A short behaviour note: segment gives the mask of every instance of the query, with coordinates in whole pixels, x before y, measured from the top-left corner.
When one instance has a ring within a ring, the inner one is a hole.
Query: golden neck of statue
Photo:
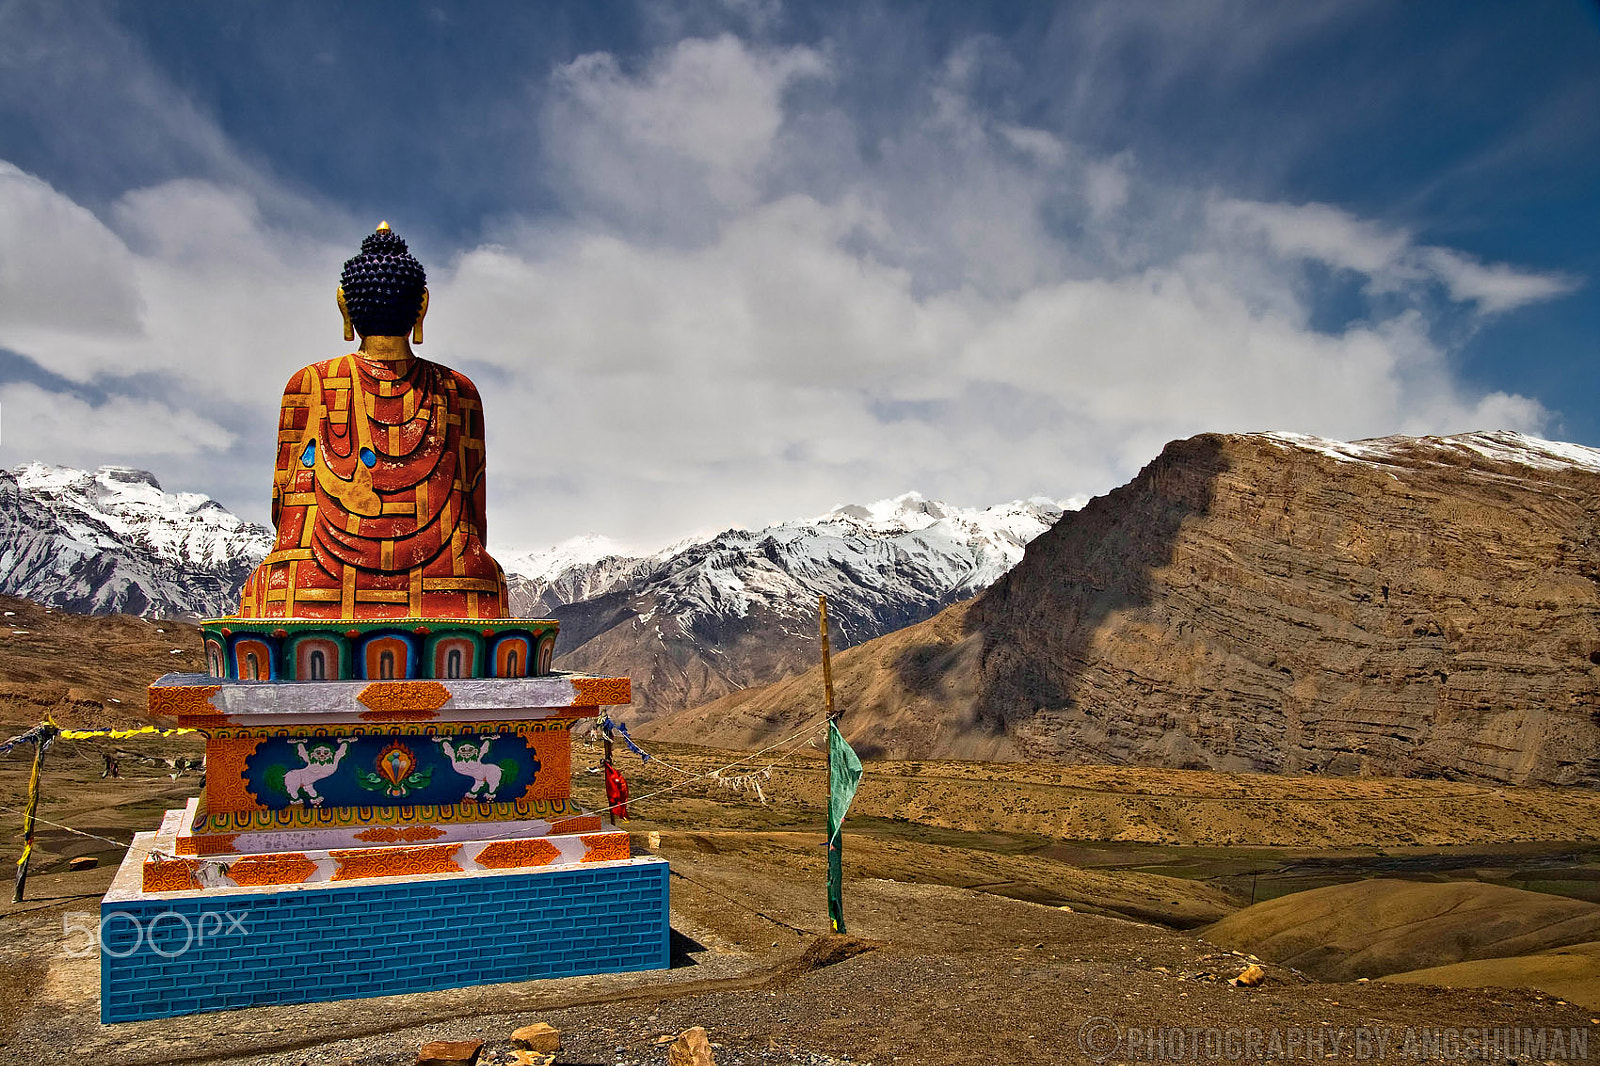
[[[362,358],[370,362],[384,364],[396,377],[403,376],[415,358],[409,336],[363,336],[358,353]]]

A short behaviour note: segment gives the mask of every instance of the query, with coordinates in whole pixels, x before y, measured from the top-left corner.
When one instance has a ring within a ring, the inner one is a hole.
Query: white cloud
[[[1092,216],[1097,220],[1102,220],[1123,207],[1129,199],[1131,159],[1128,153],[1122,152],[1109,159],[1091,161],[1086,168],[1086,183],[1085,194]]]
[[[1316,259],[1332,266],[1374,276],[1393,272],[1411,245],[1410,234],[1391,231],[1373,222],[1362,220],[1335,206],[1316,203],[1298,205],[1227,200],[1212,205],[1213,224],[1262,237],[1276,253],[1286,257]]]
[[[1128,153],[1100,157],[1050,131],[1005,122],[978,106],[967,87],[983,50],[966,51],[929,82],[918,112],[863,147],[827,89],[830,67],[816,50],[766,48],[726,37],[671,45],[634,72],[604,53],[565,64],[538,127],[567,211],[506,227],[510,240],[428,264],[433,295],[424,354],[472,374],[484,393],[490,442],[491,549],[536,548],[590,528],[644,546],[713,524],[756,524],[913,489],[967,503],[1105,490],[1128,476],[1170,439],[1208,430],[1290,429],[1338,437],[1493,428],[1540,429],[1550,416],[1534,398],[1466,389],[1449,370],[1448,327],[1560,295],[1570,280],[1472,259],[1330,205],[1234,201],[1144,172]],[[0,304],[0,342],[61,376],[111,387],[135,374],[171,385],[164,400],[115,399],[97,406],[23,385],[6,386],[6,448],[12,456],[89,464],[145,454],[171,458],[164,479],[245,504],[209,483],[186,485],[185,469],[217,475],[219,451],[259,500],[265,498],[278,389],[294,367],[343,352],[331,291],[364,226],[289,228],[265,215],[251,184],[186,179],[128,192],[101,218],[13,167],[0,172],[0,268],[35,286],[30,307]],[[1314,327],[1306,261],[1354,274],[1378,300],[1342,327]],[[47,279],[96,278],[106,321],[83,326]],[[22,456],[12,442],[19,401],[33,405],[23,438],[41,450]],[[50,242],[26,237],[32,217],[49,219]],[[241,421],[225,430],[206,416],[222,409]]]
[[[1275,253],[1290,259],[1316,260],[1334,268],[1364,275],[1372,292],[1403,292],[1428,283],[1441,285],[1452,302],[1471,303],[1481,315],[1497,314],[1567,294],[1577,288],[1578,281],[1560,274],[1523,271],[1504,264],[1486,265],[1456,250],[1418,244],[1411,233],[1363,220],[1336,206],[1314,203],[1297,205],[1226,200],[1212,204],[1210,214],[1213,225],[1233,235],[1261,237]]]
[[[235,440],[234,434],[203,416],[156,402],[114,396],[97,405],[67,393],[49,391],[31,383],[0,384],[0,446],[9,466],[40,458],[65,465],[90,466],[154,458],[178,460],[227,451]]]
[[[661,54],[636,78],[625,73],[615,56],[605,52],[582,55],[554,72],[555,96],[543,119],[547,154],[566,181],[569,198],[613,221],[671,231],[706,214],[749,208],[758,201],[775,139],[783,122],[782,95],[795,80],[827,73],[822,56],[808,48],[758,49],[726,35],[710,40],[687,40]]]
[[[0,344],[13,347],[19,334],[64,339],[69,335],[127,340],[139,334],[141,305],[130,256],[115,235],[89,211],[57,193],[46,183],[0,159]]]
[[[278,391],[293,369],[337,343],[341,326],[332,298],[344,252],[310,235],[281,232],[263,224],[252,195],[198,180],[180,180],[128,193],[111,207],[109,225],[44,182],[0,160],[0,345],[34,360],[47,371],[78,383],[150,373],[170,377],[192,394],[205,399],[242,400]]]
[[[1568,294],[1580,287],[1577,280],[1558,273],[1534,273],[1518,270],[1504,264],[1485,264],[1460,252],[1441,248],[1420,249],[1421,256],[1437,277],[1446,285],[1451,299],[1461,302],[1473,301],[1484,314],[1495,314]]]

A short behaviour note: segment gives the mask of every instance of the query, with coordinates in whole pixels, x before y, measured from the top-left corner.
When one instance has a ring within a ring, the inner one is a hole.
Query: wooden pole
[[[832,677],[826,596],[822,594],[819,598],[819,616],[825,696],[825,711],[830,722],[835,719],[834,696]]]
[[[13,903],[23,902],[29,860],[34,840],[36,818],[44,753],[49,741],[54,735],[54,728],[49,722],[39,727],[33,739],[35,751],[23,824],[24,843],[21,856],[18,861],[14,889]]]
[[[603,738],[603,769],[608,770],[612,767],[613,747],[612,733],[608,718],[602,728]],[[609,785],[605,789],[607,796],[607,809],[612,826],[616,826],[616,810],[612,803],[609,793]],[[605,777],[605,771],[601,776]]]

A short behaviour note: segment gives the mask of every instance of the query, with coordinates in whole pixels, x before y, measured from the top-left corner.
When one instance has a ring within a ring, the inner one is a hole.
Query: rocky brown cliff
[[[868,752],[897,757],[1002,757],[1290,772],[1375,773],[1527,783],[1600,783],[1600,518],[1600,452],[1507,433],[1392,439],[1347,444],[1285,434],[1203,435],[1171,444],[1131,482],[1065,517],[1030,545],[1022,562],[989,591],[930,620],[853,649],[835,660],[845,732]],[[738,694],[656,722],[654,735],[712,743],[770,743],[818,713],[821,685],[814,674]]]

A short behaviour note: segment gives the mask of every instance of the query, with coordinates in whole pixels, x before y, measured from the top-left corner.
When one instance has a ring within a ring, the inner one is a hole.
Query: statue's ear
[[[343,321],[343,339],[348,342],[352,341],[356,338],[349,314],[345,294],[341,284],[336,290],[336,302]]]
[[[412,342],[419,345],[423,343],[423,320],[427,312],[429,303],[429,293],[425,287],[412,333]]]

